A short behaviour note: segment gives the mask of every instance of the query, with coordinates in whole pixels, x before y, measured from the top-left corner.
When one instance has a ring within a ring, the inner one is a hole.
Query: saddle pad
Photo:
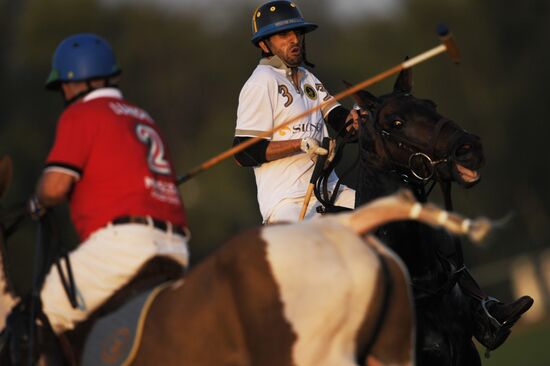
[[[139,347],[144,323],[151,305],[158,294],[164,289],[174,283],[165,283],[144,292],[136,296],[116,310],[99,319],[94,325],[86,340],[82,357],[81,365],[86,366],[117,366],[130,364],[135,356]]]

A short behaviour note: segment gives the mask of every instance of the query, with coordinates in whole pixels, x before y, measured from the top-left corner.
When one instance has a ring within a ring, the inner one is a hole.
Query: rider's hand
[[[46,214],[46,208],[41,204],[36,195],[33,195],[27,202],[27,210],[33,220],[38,220],[43,216]]]
[[[364,122],[364,121],[368,116],[368,112],[360,107],[356,104],[351,110],[348,115],[346,119],[346,130],[349,132],[358,131],[359,129],[360,122]]]
[[[325,155],[328,153],[327,150],[321,147],[320,146],[318,141],[312,138],[304,138],[301,142],[300,149],[311,157],[315,156],[316,155]]]
[[[357,109],[353,108],[354,109],[351,109],[347,117],[346,118],[346,129],[348,132],[353,131],[357,131],[359,128],[359,119],[360,117]]]

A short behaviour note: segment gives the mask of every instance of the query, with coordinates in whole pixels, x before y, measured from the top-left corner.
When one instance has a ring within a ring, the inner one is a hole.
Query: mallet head
[[[448,53],[454,63],[458,64],[460,61],[460,56],[458,48],[451,33],[446,25],[440,22],[437,27],[437,32],[441,41],[445,46]]]

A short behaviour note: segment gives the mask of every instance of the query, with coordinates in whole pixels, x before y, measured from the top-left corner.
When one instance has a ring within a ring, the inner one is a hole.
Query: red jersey
[[[150,216],[157,219],[169,221],[178,226],[186,226],[186,217],[176,184],[175,174],[167,147],[164,143],[157,126],[145,111],[123,100],[119,90],[112,88],[102,88],[89,93],[86,97],[70,106],[64,111],[59,120],[54,144],[46,162],[46,171],[53,170],[60,171],[74,176],[77,180],[70,197],[71,218],[81,239],[85,240],[92,232],[104,226],[116,217],[131,215]]]

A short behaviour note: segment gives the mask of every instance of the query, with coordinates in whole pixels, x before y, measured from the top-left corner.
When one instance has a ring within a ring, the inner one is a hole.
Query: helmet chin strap
[[[93,90],[88,89],[80,92],[71,98],[66,100],[65,95],[62,89],[60,89],[60,91],[64,100],[64,107],[66,108],[79,99],[83,97]]]
[[[98,89],[108,87],[117,87],[117,85],[111,83],[109,78],[100,79],[105,81],[105,84],[103,86],[97,87],[92,86],[91,81],[92,80],[85,80],[85,81],[87,88],[69,99],[65,99],[65,96],[62,89],[60,87],[60,90],[64,100],[64,107],[66,108],[79,99],[84,97],[91,92]]]
[[[264,39],[260,42],[263,42],[266,47],[267,47],[268,51],[269,52],[265,52],[262,48],[262,56],[265,57],[270,57],[274,56],[274,54],[270,46],[268,38]]]

